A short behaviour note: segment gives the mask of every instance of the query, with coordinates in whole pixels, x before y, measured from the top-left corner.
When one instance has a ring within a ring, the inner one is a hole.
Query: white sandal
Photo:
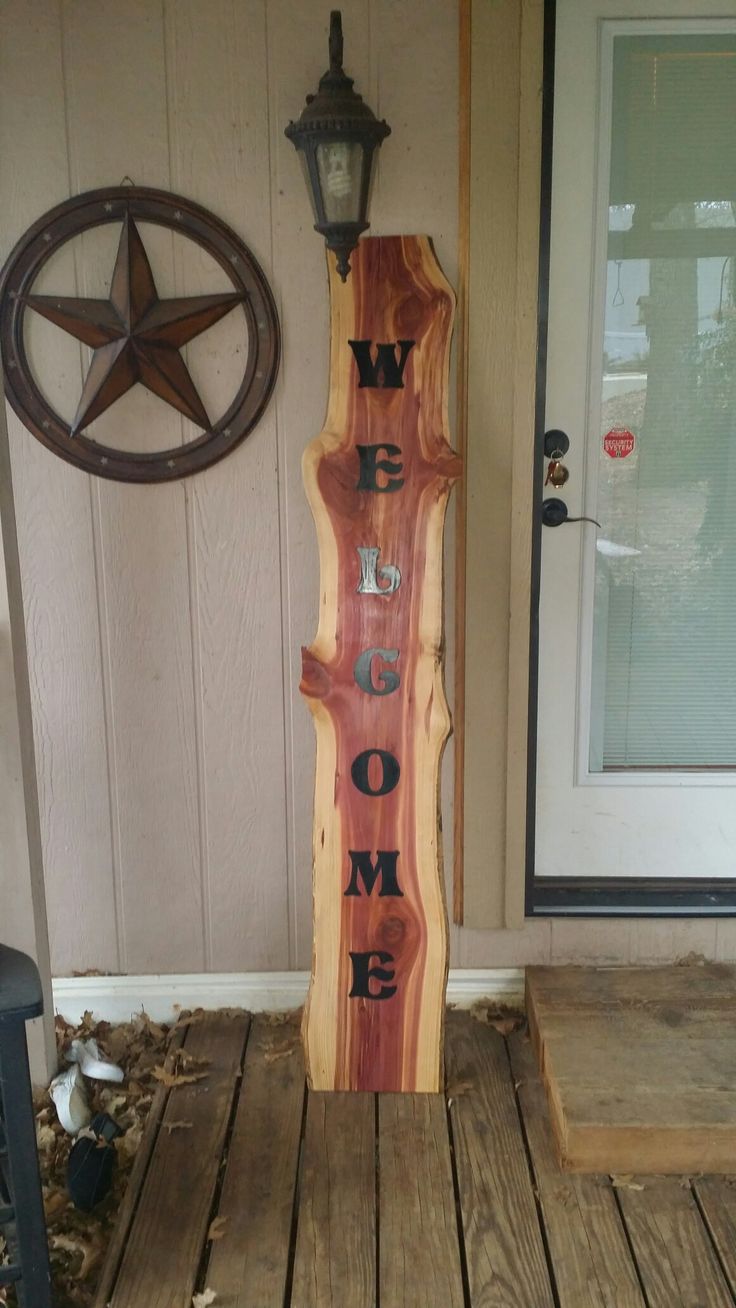
[[[73,1040],[69,1051],[65,1056],[67,1061],[79,1066],[84,1076],[97,1080],[121,1083],[124,1079],[124,1072],[120,1067],[104,1059],[101,1055],[95,1040],[91,1038],[85,1041],[80,1039]]]
[[[56,1107],[58,1118],[63,1128],[71,1135],[75,1135],[90,1122],[92,1114],[87,1101],[84,1083],[80,1068],[76,1063],[53,1079],[49,1088],[50,1095]]]

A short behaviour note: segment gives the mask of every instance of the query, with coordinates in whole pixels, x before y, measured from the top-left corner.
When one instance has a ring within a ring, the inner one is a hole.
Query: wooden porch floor
[[[736,1189],[729,1178],[579,1176],[561,1173],[555,1160],[545,1098],[527,1038],[518,1030],[507,1037],[466,1013],[451,1012],[447,1032],[447,1096],[307,1095],[296,1025],[240,1014],[210,1013],[183,1031],[184,1072],[208,1071],[203,1079],[158,1092],[95,1301],[99,1308],[189,1308],[196,1293],[215,1308],[573,1308],[714,1308],[736,1303]]]

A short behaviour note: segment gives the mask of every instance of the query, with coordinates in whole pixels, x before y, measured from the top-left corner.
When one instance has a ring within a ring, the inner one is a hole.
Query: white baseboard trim
[[[117,975],[58,977],[53,980],[54,1009],[69,1022],[78,1023],[87,1009],[98,1020],[125,1022],[142,1009],[156,1022],[172,1022],[180,1009],[238,1007],[252,1012],[286,1010],[299,1007],[306,998],[309,976],[308,972],[286,972],[184,974],[125,976]],[[520,1005],[524,996],[524,970],[520,968],[450,969],[446,1001],[459,1007],[466,1007],[487,997],[497,1003]]]

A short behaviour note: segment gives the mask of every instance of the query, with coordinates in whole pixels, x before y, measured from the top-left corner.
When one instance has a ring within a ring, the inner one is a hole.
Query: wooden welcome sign
[[[330,395],[325,429],[304,451],[304,479],[318,534],[321,572],[321,603],[317,639],[303,654],[301,689],[314,716],[317,744],[314,828],[314,940],[312,976],[303,1029],[309,1083],[314,1090],[438,1091],[442,1084],[442,1044],[447,966],[447,925],[440,844],[439,785],[441,756],[451,725],[443,687],[442,541],[447,500],[461,466],[447,439],[447,382],[454,298],[427,237],[375,237],[362,240],[352,255],[352,273],[343,285],[330,259],[331,323]]]

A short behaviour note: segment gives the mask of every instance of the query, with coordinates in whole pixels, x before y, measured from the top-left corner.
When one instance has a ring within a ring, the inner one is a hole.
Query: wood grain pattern
[[[94,1308],[107,1308],[129,1237],[136,1209],[140,1201],[150,1162],[171,1088],[161,1083],[154,1093],[134,1162],[129,1174],[125,1191],[117,1211],[113,1233],[105,1253],[105,1261],[96,1288]],[[190,1028],[182,1021],[171,1036],[163,1068],[168,1072],[172,1071],[178,1051],[182,1046]]]
[[[378,1102],[379,1127],[378,1140],[379,1176],[380,1251],[379,1296],[381,1308],[463,1308],[464,1300],[459,1240],[455,1210],[445,1102],[441,1095],[380,1095]]]
[[[736,1108],[731,1088],[736,1074],[736,1044],[733,1033],[736,1010],[736,977],[733,967],[714,965],[693,968],[671,967],[652,969],[531,968],[527,973],[527,1007],[531,1033],[548,1096],[553,1127],[563,1166],[574,1171],[732,1172],[736,1164]]]
[[[247,1015],[209,1014],[191,1030],[185,1045],[187,1055],[206,1061],[201,1067],[193,1063],[194,1070],[205,1070],[207,1077],[192,1084],[177,1086],[170,1094],[151,1161],[150,1175],[132,1225],[109,1308],[179,1308],[190,1303],[207,1230],[233,1098],[239,1082],[241,1061],[250,1020]],[[173,1122],[191,1122],[188,1128],[173,1129]]]
[[[300,1149],[304,1087],[297,1024],[256,1017],[248,1045],[230,1138],[208,1116],[212,1090],[215,1120],[221,1121],[224,1085],[241,1060],[244,1021],[211,1014],[187,1030],[187,1047],[216,1049],[210,1087],[172,1090],[167,1121],[182,1120],[184,1104],[193,1127],[171,1132],[183,1148],[171,1151],[162,1132],[140,1188],[132,1182],[95,1304],[188,1308],[192,1281],[211,1289],[226,1308],[406,1308],[569,1308],[722,1308],[726,1285],[734,1286],[734,1188],[725,1178],[649,1178],[594,1176],[564,1175],[556,1161],[543,1089],[529,1041],[518,1031],[506,1039],[462,1013],[452,1013],[448,1026],[448,1111],[442,1096],[309,1093],[305,1136]],[[221,1219],[215,1241],[201,1213],[217,1171],[225,1178],[210,1211]],[[139,1282],[141,1256],[151,1285],[156,1261],[155,1297]],[[132,1235],[127,1234],[132,1209],[138,1211]]]
[[[687,1182],[677,1178],[642,1177],[633,1177],[634,1185],[641,1185],[641,1190],[628,1186],[621,1189],[619,1195],[623,1214],[649,1308],[691,1308],[695,1305],[711,1308],[731,1308],[733,1299]]]
[[[562,1175],[557,1161],[543,1085],[539,1077],[530,1043],[521,1033],[510,1037],[511,1063],[527,1133],[532,1165],[561,1308],[646,1308],[610,1179],[606,1176]]]
[[[447,1093],[453,1132],[470,1293],[477,1308],[512,1308],[521,1301],[547,1308],[554,1304],[536,1208],[530,1187],[527,1156],[511,1078],[504,1039],[498,1032],[478,1022],[468,1013],[450,1012],[447,1024]]]
[[[330,402],[324,432],[304,451],[304,479],[317,530],[321,563],[319,628],[315,642],[303,655],[302,689],[315,721],[317,748],[314,830],[314,960],[304,1026],[307,1069],[312,1089],[437,1090],[441,1084],[442,1028],[447,961],[447,934],[438,828],[440,756],[451,725],[442,683],[442,536],[448,493],[461,468],[447,441],[447,372],[454,299],[426,237],[366,238],[354,252],[352,274],[344,285],[331,268],[332,340]],[[410,342],[401,388],[361,386],[349,341]],[[398,893],[387,893],[386,875],[372,895],[365,884],[346,895],[351,869],[350,851],[365,851],[376,861],[379,851],[397,851]],[[367,693],[355,682],[356,659],[371,647],[392,651],[400,684],[386,695]],[[350,953],[380,958],[396,991],[382,1001],[349,995],[356,983]],[[379,548],[379,566],[398,568],[401,580],[392,593],[356,593],[361,577],[360,548]],[[365,750],[382,751],[400,764],[400,777],[386,794],[375,772],[360,790],[352,772],[354,761]],[[380,493],[385,471],[369,477],[362,491],[360,449],[381,450],[382,442],[400,465],[394,493]]]
[[[700,1177],[693,1180],[693,1188],[701,1213],[708,1229],[730,1287],[732,1295],[736,1296],[736,1176],[723,1177]]]
[[[224,1220],[222,1238],[211,1244],[205,1282],[229,1308],[249,1308],[253,1305],[283,1304],[288,1275],[290,1237],[301,1133],[304,1092],[304,1064],[296,1023],[274,1024],[258,1015],[252,1020],[238,1105],[228,1151],[225,1177],[216,1215]]]
[[[372,1308],[376,1300],[376,1192],[375,1103],[373,1094],[309,1093],[300,1185],[297,1237],[291,1302],[307,1308]]]

